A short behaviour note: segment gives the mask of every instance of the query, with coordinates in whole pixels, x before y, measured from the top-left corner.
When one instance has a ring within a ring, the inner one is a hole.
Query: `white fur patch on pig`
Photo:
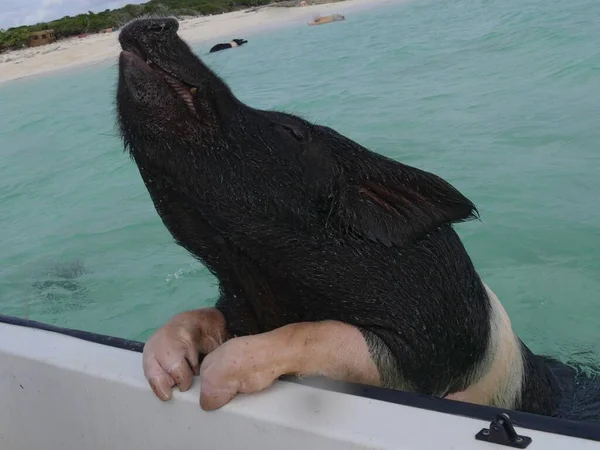
[[[485,358],[472,376],[473,383],[464,391],[448,395],[444,398],[472,403],[510,409],[517,408],[521,395],[524,372],[524,362],[520,343],[512,329],[510,319],[498,298],[484,282],[490,303],[490,336]]]

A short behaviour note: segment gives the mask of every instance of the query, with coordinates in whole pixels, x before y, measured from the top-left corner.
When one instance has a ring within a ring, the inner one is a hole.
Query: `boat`
[[[213,449],[299,450],[374,449],[417,450],[501,450],[512,448],[555,450],[591,450],[600,448],[600,426],[464,403],[386,389],[314,378],[301,380],[285,376],[264,392],[237,396],[228,404],[218,410],[207,412],[200,409],[198,378],[188,392],[176,391],[170,401],[162,402],[154,396],[142,372],[143,343],[84,331],[71,329],[0,314],[0,450],[101,450],[157,450],[190,448]]]
[[[314,19],[310,22],[307,22],[309,26],[326,24],[329,23],[345,20],[345,16],[340,14],[331,14],[333,15],[323,16],[319,16]]]

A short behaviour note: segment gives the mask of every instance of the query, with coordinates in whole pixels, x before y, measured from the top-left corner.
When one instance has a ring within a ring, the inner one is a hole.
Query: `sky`
[[[61,18],[67,15],[72,16],[90,11],[97,12],[121,7],[129,3],[141,3],[144,1],[128,0],[0,0],[0,29],[4,29],[22,25],[30,25],[42,22]]]

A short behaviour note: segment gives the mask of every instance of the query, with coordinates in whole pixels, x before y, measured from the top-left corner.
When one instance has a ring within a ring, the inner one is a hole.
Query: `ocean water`
[[[348,14],[345,22],[310,28],[303,23],[275,31],[251,36],[246,47],[206,56],[213,41],[192,46],[228,82],[240,99],[256,107],[285,110],[332,127],[374,150],[444,177],[477,203],[483,220],[457,226],[482,277],[501,298],[519,335],[533,350],[584,363],[600,364],[600,120],[600,3],[595,0],[454,0],[416,0]],[[114,105],[116,66],[113,62],[0,84],[0,312],[70,327],[143,340],[174,313],[214,303],[217,293],[216,281],[204,267],[174,243],[154,210],[135,166],[123,152],[115,130]]]

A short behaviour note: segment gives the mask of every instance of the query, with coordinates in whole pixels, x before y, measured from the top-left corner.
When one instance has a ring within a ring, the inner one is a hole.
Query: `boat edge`
[[[499,413],[508,413],[514,425],[522,428],[600,442],[600,425],[590,423],[550,417],[486,406],[433,397],[385,388],[313,377],[300,379],[292,376],[282,376],[280,380],[340,393],[447,414],[492,422]],[[132,340],[86,331],[58,326],[42,322],[6,315],[0,314],[0,323],[42,330],[72,337],[94,343],[138,353],[143,352],[144,342]]]

